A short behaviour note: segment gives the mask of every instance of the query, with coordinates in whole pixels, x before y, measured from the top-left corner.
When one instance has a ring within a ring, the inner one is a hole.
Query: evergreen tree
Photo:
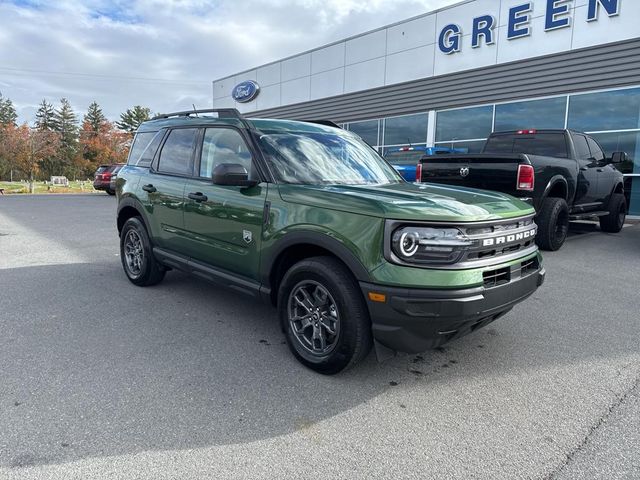
[[[83,119],[83,125],[88,124],[92,133],[96,135],[100,133],[103,128],[105,122],[107,121],[99,105],[94,100],[90,105],[86,114]]]
[[[58,167],[61,174],[67,174],[67,176],[75,177],[74,160],[78,151],[78,137],[79,131],[77,123],[77,117],[70,103],[66,98],[62,98],[60,106],[54,113],[54,131],[58,134],[60,142],[60,147],[56,156],[59,163]]]
[[[11,100],[2,96],[2,93],[0,93],[0,124],[5,125],[16,125],[17,118],[17,114],[14,106]]]
[[[53,105],[47,102],[46,99],[43,99],[36,113],[35,126],[36,130],[54,130],[55,124],[55,113]]]
[[[136,131],[142,122],[150,119],[150,109],[148,108],[137,105],[121,114],[121,120],[115,123],[118,128],[127,132],[132,133]]]

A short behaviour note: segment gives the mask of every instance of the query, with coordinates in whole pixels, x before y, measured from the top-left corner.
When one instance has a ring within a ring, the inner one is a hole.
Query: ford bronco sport
[[[169,269],[178,269],[262,299],[276,306],[290,349],[300,362],[319,372],[332,375],[359,362],[374,344],[380,357],[397,351],[417,353],[465,335],[501,317],[541,286],[545,274],[535,242],[534,208],[508,195],[465,188],[408,183],[371,148],[356,135],[324,121],[308,122],[243,118],[234,108],[162,115],[140,125],[127,162],[117,177],[118,212],[117,219],[123,268],[130,281],[142,287],[159,283]]]

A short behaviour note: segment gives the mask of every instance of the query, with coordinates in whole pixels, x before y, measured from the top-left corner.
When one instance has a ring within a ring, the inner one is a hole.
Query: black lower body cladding
[[[361,287],[368,304],[372,325],[373,335],[376,341],[392,350],[409,353],[418,353],[436,347],[472,332],[488,324],[508,312],[515,305],[530,296],[544,282],[545,270],[540,268],[524,276],[520,276],[504,284],[490,288],[480,287],[455,290],[432,290],[397,288],[361,283]],[[374,302],[369,297],[369,292],[385,294],[386,302]]]

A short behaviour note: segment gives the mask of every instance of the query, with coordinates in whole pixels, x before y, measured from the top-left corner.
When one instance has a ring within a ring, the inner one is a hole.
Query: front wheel
[[[555,251],[560,249],[564,243],[567,237],[569,228],[569,209],[567,203],[563,198],[545,198],[542,204],[541,209],[536,221],[538,225],[538,233],[536,237],[536,242],[540,248],[544,250]]]
[[[356,364],[368,354],[372,345],[372,334],[368,310],[357,282],[343,264],[331,257],[314,257],[295,264],[285,275],[279,288],[278,303],[279,314],[285,331],[288,345],[295,357],[306,366],[322,374],[335,374]]]
[[[599,218],[601,230],[610,233],[619,233],[622,229],[626,220],[627,208],[625,195],[616,193],[618,194],[613,194],[609,203],[609,214]]]
[[[157,262],[152,252],[152,246],[146,229],[143,223],[139,217],[132,217],[126,221],[122,229],[120,237],[120,246],[121,260],[125,273],[130,281],[138,286],[150,286],[159,283],[164,277],[166,271],[162,265]]]

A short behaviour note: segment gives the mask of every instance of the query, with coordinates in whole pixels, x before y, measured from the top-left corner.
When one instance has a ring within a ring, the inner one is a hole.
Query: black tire
[[[152,253],[152,245],[145,227],[143,223],[139,217],[132,217],[126,221],[122,229],[120,237],[120,253],[122,265],[128,279],[134,284],[138,286],[149,286],[157,284],[162,281],[165,275],[166,271],[162,265],[157,262]]]
[[[359,286],[349,270],[340,262],[332,257],[312,257],[297,263],[287,271],[280,285],[278,296],[278,306],[279,314],[290,350],[299,361],[309,368],[326,375],[335,374],[351,367],[366,357],[372,347],[372,334],[369,313]],[[309,300],[298,302],[295,298]],[[305,290],[309,296],[305,296]],[[330,333],[333,328],[334,334]]]
[[[622,229],[626,220],[627,208],[626,198],[623,194],[613,193],[609,203],[609,214],[599,218],[601,230],[608,233],[619,233]]]
[[[547,198],[542,202],[541,210],[536,218],[536,222],[538,225],[538,232],[536,238],[536,242],[541,249],[551,251],[556,251],[560,249],[566,240],[569,228],[569,209],[567,203],[563,198]]]
[[[108,189],[106,190],[107,194],[112,196],[116,194],[116,192],[114,190]]]

